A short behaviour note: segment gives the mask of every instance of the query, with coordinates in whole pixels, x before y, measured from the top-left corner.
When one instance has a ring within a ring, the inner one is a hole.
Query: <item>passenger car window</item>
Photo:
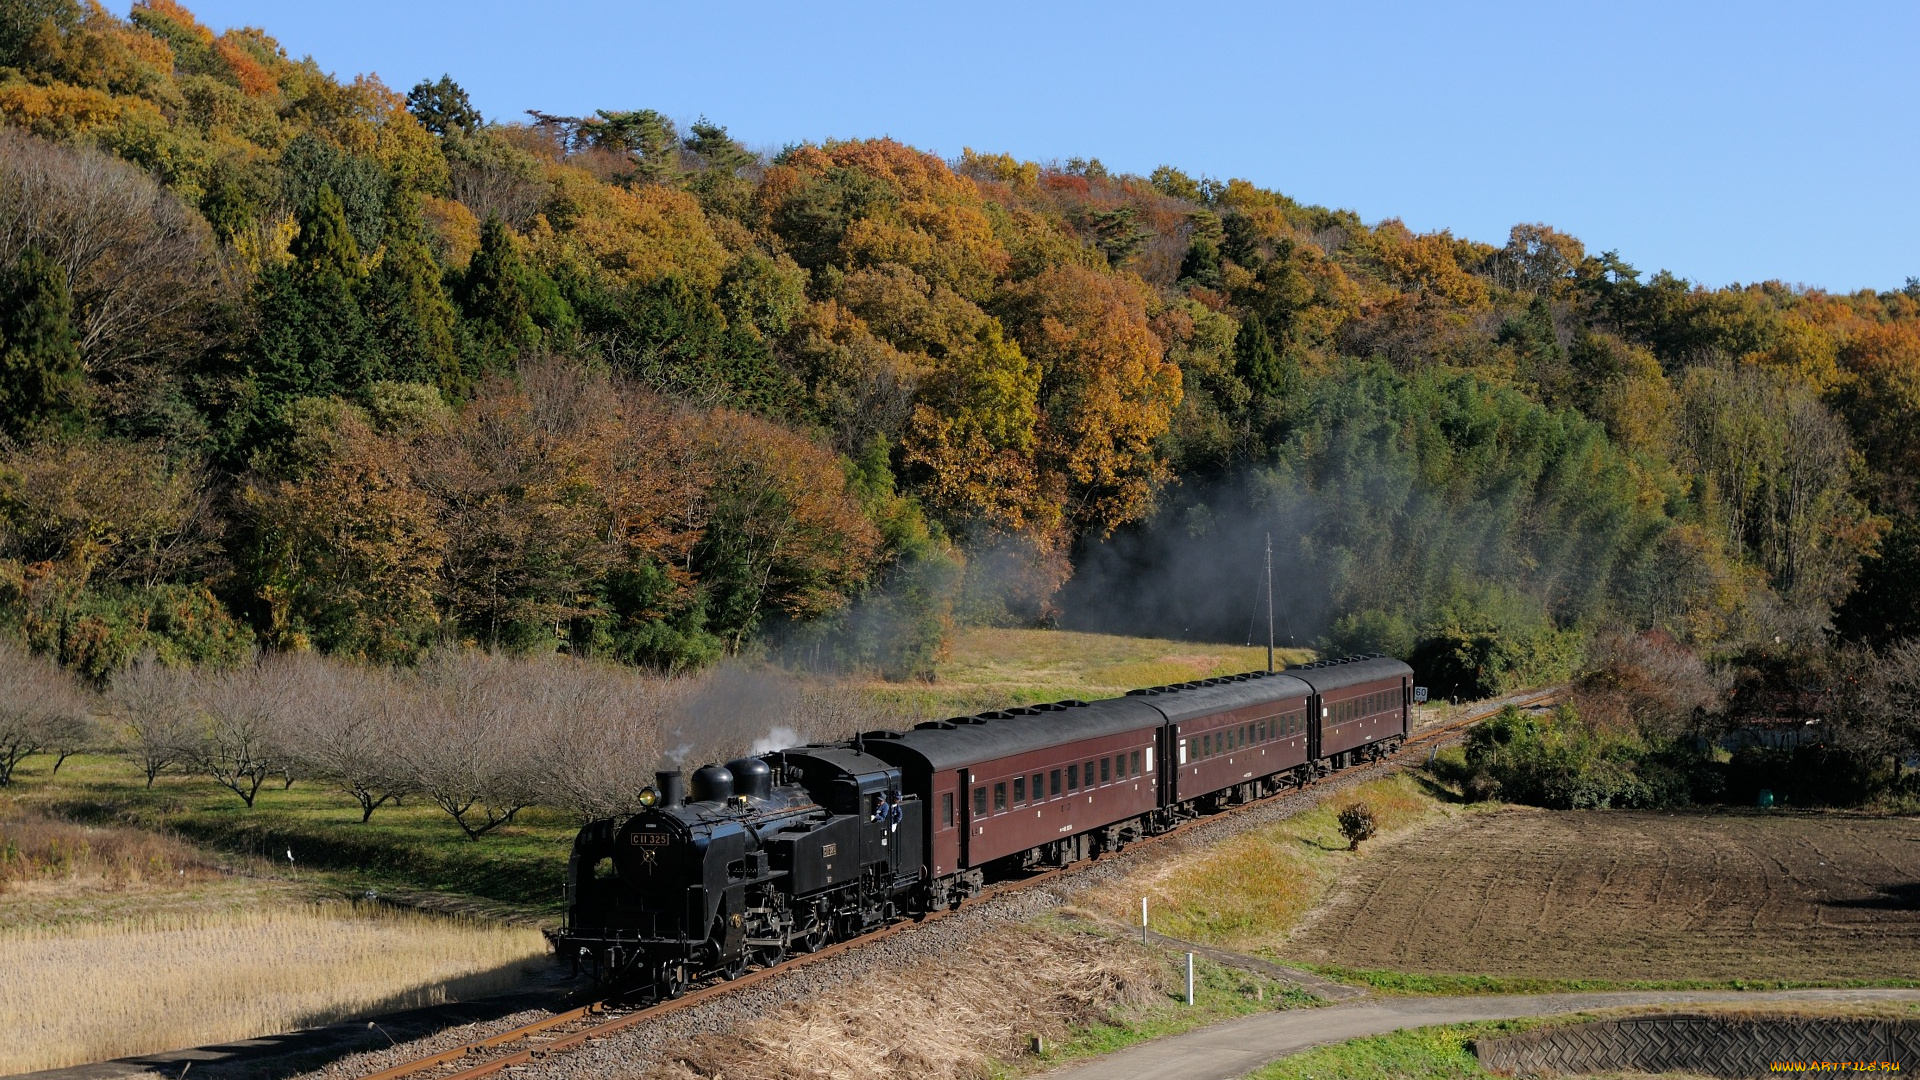
[[[1079,768],[1077,764],[1067,766],[1067,790],[1071,792],[1079,790]]]
[[[1050,775],[1050,797],[1059,797],[1062,792],[1062,771],[1059,769],[1052,769]]]
[[[1037,773],[1032,775],[1031,782],[1032,800],[1036,803],[1041,802],[1045,797],[1044,774]]]
[[[984,817],[987,813],[987,788],[983,785],[973,789],[973,812],[975,817]]]
[[[993,792],[994,813],[1004,813],[1008,808],[1008,794],[1006,782],[999,782],[994,785]]]
[[[942,827],[951,827],[954,822],[954,796],[952,792],[943,792],[941,798],[941,815]]]
[[[1027,801],[1026,794],[1026,780],[1024,776],[1013,778],[1012,802],[1016,805],[1022,805]]]
[[[1130,769],[1133,775],[1137,776],[1141,774],[1141,757],[1139,751],[1133,751],[1130,756]]]
[[[1100,759],[1100,783],[1110,783],[1112,779],[1111,772],[1111,759],[1104,757]]]

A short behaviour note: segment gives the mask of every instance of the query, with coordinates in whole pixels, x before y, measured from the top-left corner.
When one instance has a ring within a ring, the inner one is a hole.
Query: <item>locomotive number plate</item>
[[[821,851],[821,856],[827,858],[834,857],[837,853],[837,843],[830,843],[822,846]]]
[[[636,832],[630,835],[630,844],[636,846],[648,846],[652,847],[669,846],[672,838],[669,834],[657,833]]]

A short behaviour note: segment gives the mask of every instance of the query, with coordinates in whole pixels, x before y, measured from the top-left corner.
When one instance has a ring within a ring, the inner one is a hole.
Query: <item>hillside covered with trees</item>
[[[1566,675],[1596,630],[1657,631],[1705,655],[1765,664],[1844,640],[1880,646],[1914,633],[1920,510],[1920,286],[1840,296],[1774,282],[1710,290],[1532,223],[1495,245],[1299,203],[1241,180],[1112,174],[1096,160],[1043,164],[969,150],[951,161],[882,138],[750,152],[713,121],[681,126],[649,109],[483,118],[448,76],[399,92],[368,76],[342,82],[253,29],[214,35],[172,0],[142,0],[126,19],[76,0],[23,0],[0,11],[0,616],[17,638],[100,684],[141,654],[218,666],[263,647],[407,664],[438,644],[602,657],[672,672],[750,650],[901,679],[924,674],[957,619],[1236,635],[1245,624],[1263,535],[1273,533],[1289,627],[1307,644],[1412,654],[1435,686],[1470,693]]]

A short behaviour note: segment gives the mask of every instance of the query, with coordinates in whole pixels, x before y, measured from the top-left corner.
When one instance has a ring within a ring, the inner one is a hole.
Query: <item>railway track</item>
[[[1050,882],[1100,860],[1095,859],[996,884],[958,908],[933,912],[918,920],[908,920],[795,957],[775,967],[754,970],[736,979],[711,983],[674,999],[645,1006],[624,1006],[612,999],[598,1001],[373,1073],[360,1080],[478,1080],[550,1055],[563,1053],[643,1022],[652,1021],[789,972],[977,906],[1011,892]],[[1523,708],[1555,702],[1564,691],[1552,688],[1489,701],[1453,718],[1412,733],[1388,762],[1404,761],[1421,748],[1435,748],[1448,737],[1511,706]],[[1217,821],[1286,799],[1308,789],[1293,789],[1206,816],[1128,845],[1130,849],[1180,835],[1193,825]]]

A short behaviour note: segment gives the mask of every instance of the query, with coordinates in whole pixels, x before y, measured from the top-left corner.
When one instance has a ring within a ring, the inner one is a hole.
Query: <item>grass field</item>
[[[1387,841],[1299,926],[1282,951],[1288,957],[1329,967],[1433,975],[1438,989],[1459,976],[1673,982],[1849,983],[1915,979],[1920,970],[1920,819],[1789,813],[1555,812],[1511,809],[1497,813],[1456,816]]]
[[[545,962],[545,940],[535,929],[488,926],[384,908],[270,906],[95,924],[0,929],[0,1032],[0,1074],[66,1066],[122,1056],[262,1035],[505,989],[522,979],[525,966]]]
[[[1265,648],[1049,630],[975,628],[958,633],[932,684],[871,684],[870,690],[882,698],[925,713],[942,715],[999,706],[1076,698],[1088,700],[1121,695],[1131,689],[1266,668]],[[1276,665],[1310,659],[1313,654],[1306,650],[1279,650]]]
[[[1349,852],[1335,819],[1338,808],[1352,802],[1363,802],[1372,810],[1384,839],[1451,814],[1475,813],[1444,802],[1406,773],[1361,785],[1297,816],[1208,845],[1171,845],[1142,851],[1134,870],[1121,879],[1083,894],[1075,901],[1111,920],[1137,923],[1140,897],[1148,898],[1153,928],[1176,938],[1247,952],[1276,953],[1294,927],[1347,871],[1380,859],[1380,838],[1363,844],[1359,852]]]

